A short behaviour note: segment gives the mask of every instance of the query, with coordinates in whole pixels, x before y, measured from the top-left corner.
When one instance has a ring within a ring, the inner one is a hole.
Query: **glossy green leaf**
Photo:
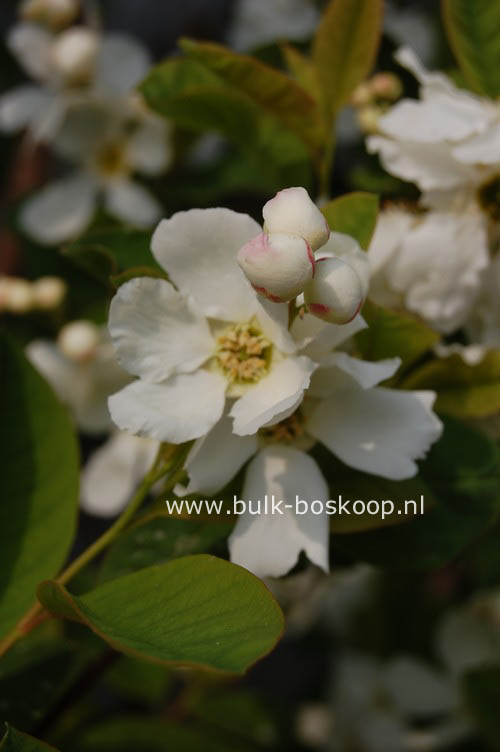
[[[331,0],[325,11],[316,33],[313,45],[313,57],[317,70],[327,114],[333,114],[346,104],[355,87],[369,74],[374,62],[380,38],[383,8],[381,0]]]
[[[73,538],[77,514],[79,479],[79,461],[76,435],[68,414],[47,384],[29,363],[20,349],[7,338],[0,338],[0,396],[2,420],[0,426],[0,481],[2,502],[0,506],[0,636],[7,634],[36,599],[36,584],[42,579],[55,575],[64,562]]]
[[[223,135],[257,163],[262,171],[263,180],[275,180],[278,174],[282,183],[308,185],[311,179],[310,155],[302,140],[266,111],[237,86],[231,86],[210,70],[196,61],[188,59],[172,59],[152,69],[141,85],[141,91],[151,108],[184,128],[198,132],[215,131]]]
[[[285,61],[288,68],[300,85],[304,89],[311,94],[318,103],[321,99],[317,72],[312,59],[301,52],[291,44],[283,44],[280,48]]]
[[[199,553],[208,552],[213,545],[226,539],[234,524],[200,522],[175,518],[161,514],[146,518],[131,527],[119,536],[109,550],[102,564],[99,579],[102,582],[157,564],[163,563],[172,559]]]
[[[306,143],[313,153],[321,148],[324,138],[320,113],[314,99],[299,85],[283,73],[250,56],[236,53],[218,44],[182,39],[179,45],[187,55],[205,66],[220,77],[224,82],[244,93]]]
[[[150,567],[106,583],[80,597],[74,597],[63,587],[54,582],[43,583],[38,590],[40,601],[55,615],[84,623],[117,650],[160,663],[202,667],[237,674],[244,673],[249,666],[272,649],[282,634],[283,617],[279,607],[263,583],[244,569],[212,556],[199,555],[180,558],[166,564]]]
[[[361,311],[369,327],[356,335],[356,342],[360,355],[365,359],[374,361],[397,356],[401,358],[403,366],[411,365],[434,346],[440,340],[440,335],[411,314],[382,307],[368,300]]]
[[[361,192],[354,192],[333,200],[322,207],[322,212],[327,220],[332,231],[349,235],[355,238],[363,249],[367,249],[375,229],[378,213],[378,207],[379,201],[377,195]]]
[[[7,726],[6,732],[0,744],[0,752],[57,752],[55,748],[33,737],[19,731],[11,726]]]
[[[453,51],[469,86],[479,93],[494,98],[500,96],[500,0],[443,0],[442,4],[444,25]]]
[[[459,354],[454,354],[445,358],[435,359],[425,364],[407,376],[402,384],[405,389],[431,389],[437,392],[435,408],[439,412],[461,418],[481,418],[496,414],[500,411],[500,350],[489,350],[478,365],[467,365]]]
[[[422,571],[436,569],[447,563],[492,527],[500,517],[500,449],[489,439],[456,420],[447,418],[443,437],[432,448],[427,459],[421,463],[421,475],[436,497],[436,504],[422,515],[401,526],[384,528],[355,535],[343,535],[335,538],[337,547],[356,558],[389,568]]]

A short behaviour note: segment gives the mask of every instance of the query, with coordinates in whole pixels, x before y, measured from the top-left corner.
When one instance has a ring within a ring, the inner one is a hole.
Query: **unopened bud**
[[[88,83],[92,76],[98,51],[98,38],[94,32],[84,27],[74,27],[60,34],[54,43],[52,50],[52,60],[56,73],[60,75],[67,84],[76,85]]]
[[[61,330],[58,337],[58,345],[63,354],[70,359],[79,362],[89,361],[95,354],[100,341],[100,335],[99,328],[90,321],[78,320],[65,325]]]
[[[373,99],[372,89],[369,83],[365,81],[361,83],[356,87],[351,96],[350,104],[354,107],[363,107],[371,103]]]
[[[311,200],[306,190],[301,187],[293,187],[279,191],[274,198],[268,201],[263,207],[264,227],[265,232],[272,234],[277,233],[297,235],[303,238],[314,252],[328,241],[329,233],[329,227],[325,218],[319,209]]]
[[[79,12],[79,0],[24,0],[20,8],[20,15],[26,21],[44,24],[53,30],[57,30],[65,27],[74,21]]]
[[[374,76],[371,81],[371,90],[376,97],[392,101],[398,99],[402,93],[402,84],[399,78],[394,74],[390,72],[381,72]]]
[[[261,233],[240,249],[237,260],[247,278],[258,293],[274,302],[280,303],[290,301],[303,291],[306,283],[312,279],[315,265],[314,256],[310,247],[304,239],[296,235],[277,233],[269,234]]]
[[[360,108],[357,112],[357,117],[359,126],[363,133],[368,134],[374,134],[378,132],[379,122],[381,117],[384,113],[382,109],[375,104]]]
[[[48,276],[40,278],[33,283],[33,292],[35,305],[40,309],[47,310],[55,309],[60,305],[66,294],[67,287],[65,282],[61,278],[53,276]]]
[[[363,302],[363,289],[361,281],[356,271],[347,263],[338,258],[317,259],[314,279],[307,284],[304,291],[304,297],[307,308],[310,313],[330,323],[341,324],[349,323],[359,311]]]
[[[11,278],[6,278],[5,291],[4,289],[5,299],[5,309],[11,313],[22,314],[30,312],[33,308],[34,300],[32,285],[28,280],[13,277]]]

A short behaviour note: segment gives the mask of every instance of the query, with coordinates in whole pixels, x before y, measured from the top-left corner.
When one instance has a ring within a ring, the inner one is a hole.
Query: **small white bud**
[[[44,310],[49,310],[57,308],[65,297],[67,289],[66,284],[61,278],[53,276],[46,276],[40,278],[34,282],[33,287],[34,301],[37,308]]]
[[[90,360],[95,354],[100,341],[100,332],[98,327],[90,321],[78,320],[65,325],[59,333],[58,340],[58,345],[63,354],[70,359],[79,362],[84,362]]]
[[[56,72],[66,83],[75,85],[88,83],[93,73],[98,51],[98,38],[94,32],[84,27],[72,27],[58,36],[52,47],[52,62]]]
[[[311,248],[303,238],[296,235],[277,233],[269,234],[261,233],[240,249],[237,259],[239,264],[247,278],[258,293],[274,302],[282,303],[293,299],[304,290],[304,285],[313,278],[315,262]]]
[[[63,28],[73,22],[79,12],[79,0],[24,0],[20,8],[20,14],[24,21],[46,24],[50,29],[57,30]]]
[[[28,280],[14,277],[10,278],[6,278],[6,284],[4,292],[5,298],[5,309],[11,313],[20,314],[24,314],[29,312],[33,309],[34,299],[32,285]]]
[[[327,221],[319,209],[311,200],[306,190],[301,187],[291,187],[278,192],[275,197],[267,202],[263,207],[264,229],[269,234],[280,233],[297,235],[303,238],[314,251],[327,242],[330,230]]]
[[[307,284],[304,291],[304,297],[307,308],[310,313],[330,323],[341,324],[349,323],[359,311],[363,302],[363,288],[362,283],[356,271],[347,263],[338,258],[317,259],[314,279]]]

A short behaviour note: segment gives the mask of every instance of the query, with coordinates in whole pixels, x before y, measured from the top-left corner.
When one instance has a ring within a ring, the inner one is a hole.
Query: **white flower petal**
[[[397,707],[407,716],[429,716],[448,713],[454,710],[458,705],[459,699],[456,684],[443,673],[439,673],[433,667],[414,657],[402,655],[391,660],[384,672],[384,683]]]
[[[292,326],[291,331],[299,347],[303,352],[314,360],[320,360],[333,349],[344,343],[358,332],[368,327],[360,313],[349,324],[341,325],[327,323],[306,313],[303,317],[297,316]]]
[[[241,436],[255,433],[260,427],[270,422],[274,416],[286,410],[299,401],[305,389],[309,386],[311,375],[317,366],[308,358],[304,356],[289,357],[272,366],[269,374],[254,386],[250,387],[241,398],[236,401],[230,412],[230,416],[234,418],[233,432]]]
[[[313,514],[310,510],[304,515],[295,514],[295,496],[310,503],[319,499],[324,505],[328,497],[328,488],[319,468],[310,456],[293,448],[277,446],[267,448],[258,453],[248,467],[241,498],[247,502],[252,501],[252,509],[256,511],[258,499],[262,502],[262,510],[267,493],[269,504],[269,514],[251,515],[248,510],[240,517],[229,539],[229,547],[232,561],[248,569],[260,577],[278,577],[287,573],[297,562],[300,552],[304,551],[310,561],[328,572],[328,549],[329,527],[327,514]],[[272,494],[277,502],[283,500],[281,507],[283,514],[270,514]],[[292,504],[294,509],[285,509],[285,504]]]
[[[47,94],[42,88],[32,85],[23,85],[6,93],[0,97],[0,130],[7,133],[12,133],[29,126],[40,113],[47,104],[48,99]]]
[[[20,223],[25,232],[39,242],[49,245],[55,245],[77,237],[90,222],[95,208],[96,194],[95,187],[84,175],[76,175],[50,184],[26,201],[20,212]]]
[[[330,395],[337,389],[336,382],[336,374],[332,373],[332,369],[339,369],[350,376],[364,389],[371,388],[394,375],[401,363],[401,359],[397,357],[373,362],[364,361],[339,351],[332,353],[321,361],[321,366],[312,377],[310,392],[312,396],[323,397]]]
[[[371,153],[378,153],[385,169],[392,174],[410,182],[415,182],[420,189],[428,191],[437,190],[445,190],[463,185],[474,179],[475,175],[473,168],[459,162],[453,157],[451,145],[445,143],[437,144],[420,144],[405,140],[397,141],[381,136],[373,136],[368,138],[366,142],[367,150]]]
[[[173,159],[173,153],[169,138],[169,130],[165,120],[152,116],[146,118],[139,128],[130,137],[127,144],[127,151],[128,163],[139,172],[146,175],[158,175],[165,171]]]
[[[152,63],[148,50],[139,41],[125,34],[119,33],[112,33],[105,36],[102,41],[96,65],[95,78],[96,87],[103,92],[118,96],[126,94],[144,78]]]
[[[214,352],[215,346],[207,321],[196,312],[190,301],[179,293],[166,280],[142,277],[131,280],[120,287],[111,303],[108,324],[119,362],[131,373],[152,382],[163,381],[174,373],[186,373],[195,370]]]
[[[36,367],[52,387],[62,402],[69,404],[74,388],[77,366],[64,356],[53,342],[46,340],[33,340],[26,348],[26,354],[31,363]]]
[[[176,375],[161,384],[151,384],[141,380],[137,380],[109,398],[108,404],[113,421],[122,429],[134,434],[177,444],[198,438],[208,432],[220,418],[224,409],[226,380],[217,374],[201,370],[194,373]]]
[[[21,23],[13,27],[7,35],[7,46],[27,73],[36,80],[44,81],[50,76],[51,66],[51,49],[54,36],[37,24]]]
[[[257,297],[238,265],[236,259],[238,250],[261,230],[260,226],[247,215],[221,208],[209,209],[195,209],[175,214],[172,218],[162,221],[155,230],[152,241],[152,253],[181,291],[191,295],[195,299],[198,310],[208,316],[228,321],[245,322],[255,314],[257,309]]]
[[[461,144],[453,148],[452,152],[454,157],[459,161],[470,164],[479,164],[496,166],[500,161],[500,122],[490,126],[486,132],[468,139]]]
[[[258,445],[256,435],[240,437],[232,433],[232,422],[228,415],[224,415],[210,432],[195,442],[186,460],[185,467],[189,477],[189,482],[186,487],[178,486],[174,492],[179,495],[191,494],[199,491],[208,494],[214,493],[224,487],[236,474],[245,463],[257,451]]]
[[[372,389],[363,390],[347,376],[343,383],[339,383],[339,389],[327,399],[320,402],[309,417],[307,429],[310,434],[325,445],[346,464],[357,469],[394,480],[398,480],[414,476],[418,470],[415,460],[422,458],[430,447],[440,436],[443,426],[431,409],[434,393],[406,392],[376,387]]]
[[[120,219],[141,228],[149,228],[161,218],[162,208],[160,204],[148,189],[137,183],[129,180],[122,180],[110,184],[105,191],[105,204],[109,212]]]
[[[136,487],[151,466],[158,448],[158,442],[118,432],[91,455],[82,472],[81,481],[81,508],[89,514],[101,517],[113,516],[122,511]]]

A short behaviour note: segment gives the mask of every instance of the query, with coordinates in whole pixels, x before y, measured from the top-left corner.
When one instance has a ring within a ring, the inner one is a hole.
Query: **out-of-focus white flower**
[[[368,253],[372,273],[369,296],[376,302],[390,306],[402,306],[419,315],[440,332],[449,333],[463,325],[471,314],[481,287],[482,273],[489,264],[488,242],[483,222],[479,212],[472,210],[465,212],[445,212],[431,211],[423,215],[417,215],[401,208],[391,208],[381,212]]]
[[[37,279],[33,284],[33,294],[36,307],[43,310],[51,310],[59,307],[66,295],[67,290],[67,286],[63,279],[53,276],[47,276]]]
[[[263,206],[264,232],[269,233],[280,233],[296,235],[304,239],[314,252],[328,241],[330,231],[328,223],[322,213],[310,198],[306,190],[302,187],[291,187],[278,192],[276,196]]]
[[[302,549],[310,561],[327,571],[329,529],[327,513],[295,515],[295,495],[307,501],[328,500],[328,489],[319,467],[305,451],[319,441],[351,467],[395,480],[410,477],[418,471],[414,460],[422,457],[441,432],[441,424],[431,410],[435,394],[428,392],[403,392],[375,386],[390,377],[399,366],[399,359],[369,363],[332,350],[365,326],[359,315],[350,325],[337,326],[309,317],[295,321],[291,331],[311,356],[320,360],[320,366],[314,374],[302,405],[263,426],[257,435],[240,437],[233,434],[229,417],[225,415],[209,433],[196,441],[186,461],[189,485],[175,489],[177,494],[203,493],[210,494],[225,486],[254,453],[247,471],[240,498],[255,500],[274,497],[293,506],[281,514],[250,514],[249,510],[240,516],[229,540],[231,559],[262,577],[277,577],[287,573],[296,563]],[[224,464],[216,460],[224,455]]]
[[[384,167],[392,174],[416,184],[424,193],[423,200],[425,204],[439,209],[452,206],[458,209],[476,200],[487,209],[495,210],[488,205],[491,180],[497,180],[500,167],[500,107],[497,102],[479,97],[457,87],[443,74],[425,72],[410,48],[401,48],[396,55],[398,62],[412,72],[421,83],[420,100],[403,99],[379,120],[380,135],[370,137],[367,141],[368,150],[379,154]]]
[[[111,303],[109,327],[120,363],[132,374],[141,377],[109,400],[112,417],[118,426],[133,433],[179,444],[206,434],[222,416],[226,398],[234,399],[230,414],[233,419],[233,431],[241,437],[255,433],[261,426],[299,404],[316,366],[309,357],[297,354],[297,348],[287,329],[287,307],[262,303],[235,262],[238,250],[260,231],[259,225],[248,216],[224,209],[183,211],[160,223],[153,236],[151,251],[177,288],[163,280],[142,277],[121,286]]]
[[[81,479],[81,491],[80,506],[86,513],[100,517],[108,517],[121,513],[134,489],[143,478],[152,465],[159,446],[158,442],[149,439],[132,436],[123,432],[114,432],[108,440],[92,454],[83,469]]]
[[[113,427],[107,405],[108,396],[129,381],[129,376],[118,366],[112,345],[104,329],[96,327],[92,322],[78,321],[69,324],[62,328],[57,342],[46,340],[34,340],[27,347],[26,352],[29,359],[48,381],[61,400],[68,405],[78,426],[86,433],[95,434],[110,431]]]
[[[91,98],[113,108],[117,99],[128,94],[147,72],[151,64],[149,53],[141,44],[127,35],[116,33],[99,36],[87,29],[71,29],[59,35],[52,34],[49,30],[32,23],[20,23],[10,30],[7,39],[7,46],[27,74],[38,83],[24,84],[0,96],[0,131],[11,133],[27,128],[34,139],[53,143],[58,137],[60,129],[71,106]],[[82,75],[85,80],[82,86]]]
[[[39,23],[47,25],[50,29],[57,30],[63,28],[76,19],[80,9],[80,4],[79,0],[23,0],[20,7],[19,12],[22,19],[29,22]]]
[[[472,311],[466,324],[466,330],[472,342],[481,344],[486,347],[500,347],[500,299],[499,295],[500,285],[500,255],[496,255],[487,269],[481,273],[481,284],[479,294]]]
[[[151,192],[132,178],[134,173],[150,176],[158,175],[168,167],[171,159],[168,124],[162,119],[149,112],[138,111],[134,100],[131,122],[126,117],[126,112],[114,113],[102,107],[91,107],[86,104],[72,108],[60,132],[58,150],[64,155],[81,165],[81,169],[67,177],[48,185],[24,203],[20,213],[20,224],[29,235],[39,242],[55,245],[78,236],[90,222],[101,196],[106,210],[121,220],[139,227],[151,227],[161,216],[161,206]]]
[[[238,0],[229,34],[230,45],[238,50],[246,50],[280,40],[301,40],[306,39],[312,35],[319,19],[319,12],[313,0]]]
[[[310,247],[304,239],[296,235],[275,233],[271,234],[261,233],[242,247],[238,253],[238,262],[245,275],[257,292],[274,302],[283,303],[295,298],[302,293],[307,282],[312,279],[315,266],[314,256]]]

